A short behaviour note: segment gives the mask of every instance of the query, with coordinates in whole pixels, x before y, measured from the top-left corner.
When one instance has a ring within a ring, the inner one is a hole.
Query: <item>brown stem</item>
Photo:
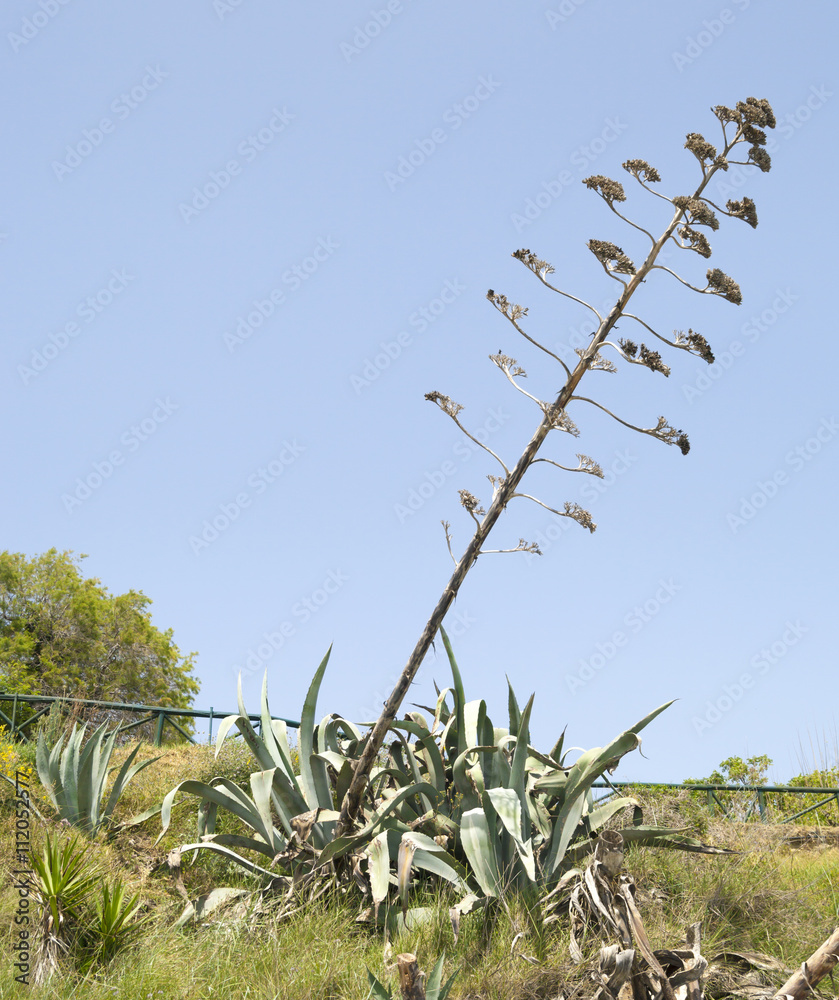
[[[839,927],[836,927],[830,936],[780,989],[775,996],[779,998],[791,997],[795,1000],[799,1000],[814,992],[814,987],[827,975],[832,971],[839,961]]]
[[[336,838],[348,834],[355,822],[370,773],[381,745],[428,650],[470,569],[477,559],[485,540],[516,490],[554,424],[554,420],[565,409],[582,377],[593,362],[599,349],[622,314],[631,297],[647,276],[660,252],[675,230],[685,211],[677,210],[670,224],[651,250],[643,265],[629,281],[609,314],[601,323],[587,350],[550,407],[516,465],[503,482],[456,568],[423,631],[378,720],[366,741],[364,750],[355,767],[353,777],[344,798],[335,833]],[[706,174],[694,195],[698,198],[718,168],[714,166]],[[724,156],[739,138],[739,132],[725,150]]]

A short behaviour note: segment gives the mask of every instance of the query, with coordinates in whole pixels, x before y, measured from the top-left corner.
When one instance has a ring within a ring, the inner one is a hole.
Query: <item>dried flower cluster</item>
[[[719,230],[719,221],[710,207],[706,202],[699,198],[687,196],[676,196],[671,199],[674,206],[683,210],[689,217],[690,224],[707,226],[714,231]]]
[[[681,331],[674,331],[675,338],[674,343],[675,346],[684,347],[691,352],[696,354],[709,364],[713,364],[715,360],[715,356],[705,338],[691,329],[686,334]]]
[[[646,181],[655,183],[660,182],[661,178],[657,170],[642,159],[632,159],[626,161],[622,164],[623,168],[633,175],[640,182]]]
[[[512,253],[513,257],[525,264],[528,268],[541,277],[545,274],[554,273],[554,267],[545,261],[540,259],[528,249],[520,249]]]
[[[528,499],[559,516],[569,517],[593,533],[596,527],[589,512],[570,500],[558,509],[517,490],[523,478],[535,462],[545,462],[564,470],[603,477],[603,470],[593,459],[579,453],[577,469],[537,454],[552,430],[560,430],[578,438],[580,431],[565,410],[573,402],[586,402],[607,413],[622,425],[680,449],[685,456],[691,450],[688,436],[661,416],[653,428],[634,425],[592,399],[576,394],[579,381],[592,369],[615,371],[614,365],[599,352],[605,347],[613,348],[626,361],[668,376],[670,371],[658,351],[624,338],[616,344],[607,338],[620,320],[637,322],[662,342],[696,355],[712,365],[715,357],[705,338],[694,331],[674,331],[672,341],[626,310],[630,299],[656,271],[666,273],[697,292],[717,295],[737,305],[743,300],[738,284],[717,267],[706,271],[707,287],[698,288],[656,259],[672,241],[677,247],[711,257],[710,243],[696,227],[720,228],[711,203],[703,194],[713,173],[740,162],[730,157],[737,144],[748,144],[748,162],[768,171],[772,162],[766,152],[765,128],[775,128],[776,120],[767,100],[750,97],[733,109],[721,104],[711,109],[722,126],[723,142],[720,152],[698,132],[687,133],[685,147],[696,157],[703,177],[694,194],[667,198],[646,187],[661,180],[658,170],[642,159],[627,159],[622,166],[647,191],[672,203],[676,211],[658,241],[647,230],[623,216],[614,206],[627,200],[623,185],[608,177],[593,174],[582,182],[597,193],[618,217],[651,240],[652,246],[638,269],[620,247],[609,241],[591,239],[587,246],[608,275],[621,283],[621,293],[614,307],[603,315],[590,303],[545,281],[554,268],[527,248],[512,253],[552,291],[589,309],[597,318],[597,325],[573,372],[563,360],[525,331],[518,322],[528,310],[490,289],[486,298],[512,323],[514,331],[558,362],[567,377],[552,403],[531,396],[515,379],[526,374],[516,360],[501,350],[489,357],[521,394],[538,405],[543,417],[516,465],[508,467],[498,455],[465,428],[457,418],[463,407],[441,392],[428,392],[425,398],[437,404],[473,442],[500,463],[505,475],[489,475],[494,496],[487,512],[467,489],[459,490],[460,502],[476,524],[475,531],[459,562],[452,553],[448,522],[443,522],[455,570],[366,744],[346,793],[336,833],[345,836],[352,828],[377,754],[410,685],[471,567],[482,552],[540,552],[537,545],[521,539],[514,548],[488,550],[482,547],[501,514],[514,498]],[[725,213],[757,227],[755,203],[745,196],[739,201],[728,201]],[[617,275],[633,276],[624,282]]]
[[[700,163],[716,160],[718,154],[716,148],[710,143],[705,140],[703,136],[698,133],[689,133],[686,137],[685,148],[689,149],[699,159]]]
[[[740,201],[728,200],[726,207],[730,216],[742,219],[748,223],[753,228],[757,227],[758,221],[755,204],[750,198],[745,197]]]
[[[500,294],[491,289],[487,293],[487,299],[504,315],[511,320],[515,321],[523,316],[527,315],[527,308],[519,305],[510,303],[506,296]]]
[[[622,249],[609,242],[598,240],[588,240],[588,246],[591,251],[598,259],[608,273],[620,273],[634,276],[636,272],[635,266]]]
[[[706,276],[708,283],[708,287],[713,294],[718,294],[734,304],[739,305],[742,301],[742,295],[738,284],[731,278],[718,269],[708,269]]]
[[[618,182],[601,175],[596,175],[584,179],[583,183],[590,189],[597,191],[611,207],[614,201],[622,202],[626,200],[626,197],[623,186]]]

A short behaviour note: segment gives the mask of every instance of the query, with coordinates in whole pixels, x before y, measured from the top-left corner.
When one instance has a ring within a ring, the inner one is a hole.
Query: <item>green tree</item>
[[[0,688],[19,694],[43,694],[188,708],[200,685],[192,675],[196,652],[183,657],[174,642],[172,629],[162,632],[153,625],[147,607],[152,601],[141,592],[132,590],[122,595],[111,595],[96,578],[85,579],[80,569],[81,557],[54,549],[28,560],[25,555],[6,551],[0,554]],[[97,721],[107,720],[101,712]]]

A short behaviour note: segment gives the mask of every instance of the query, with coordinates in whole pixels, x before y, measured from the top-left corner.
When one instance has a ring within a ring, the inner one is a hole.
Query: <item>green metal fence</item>
[[[11,704],[11,716],[0,708],[0,720],[8,727],[9,735],[29,739],[28,728],[49,711],[54,702],[118,712],[143,715],[138,719],[119,726],[117,731],[124,733],[151,722],[155,723],[155,745],[160,746],[165,724],[170,726],[192,743],[199,742],[175,720],[186,718],[209,720],[208,742],[212,741],[213,721],[239,712],[175,708],[52,696],[11,694],[0,691],[0,705]],[[707,808],[712,815],[718,811],[725,817],[730,817],[730,808],[720,796],[740,793],[749,792],[755,793],[745,817],[749,819],[756,811],[763,823],[770,822],[767,795],[782,794],[828,796],[821,801],[811,805],[777,822],[789,823],[805,815],[835,803],[839,810],[839,788],[821,787],[798,787],[759,785],[733,785],[698,783],[601,782],[594,783],[594,788],[611,790],[599,801],[604,801],[612,795],[628,789],[659,789],[682,790],[706,794]],[[42,705],[40,709],[22,720],[18,720],[19,705]],[[299,728],[299,722],[272,716],[293,728]],[[247,717],[260,729],[261,715],[251,714]]]
[[[708,811],[713,815],[719,810],[724,817],[730,818],[730,803],[727,807],[720,797],[720,793],[739,793],[750,792],[755,793],[752,802],[747,804],[744,819],[749,820],[757,811],[763,824],[770,822],[767,794],[824,795],[828,797],[776,822],[784,824],[792,822],[800,817],[834,803],[839,807],[839,788],[740,784],[736,785],[696,783],[665,783],[609,782],[596,782],[593,788],[610,788],[612,794],[629,789],[664,789],[685,790],[693,792],[705,792]],[[606,801],[612,795],[605,795],[600,801]]]
[[[118,731],[123,733],[152,722],[156,723],[154,745],[161,746],[164,726],[168,724],[192,743],[198,743],[176,720],[180,718],[209,719],[208,741],[212,742],[212,729],[214,720],[240,713],[218,711],[213,708],[206,710],[176,708],[53,696],[12,694],[0,692],[0,705],[6,705],[11,702],[11,716],[0,708],[0,720],[8,727],[9,735],[29,739],[28,727],[49,712],[53,703],[82,706],[123,713],[142,714],[142,718],[119,726]],[[40,709],[22,720],[18,719],[19,705],[44,705]],[[299,722],[272,716],[293,728],[299,728]],[[261,715],[253,714],[247,717],[259,727],[261,723]]]

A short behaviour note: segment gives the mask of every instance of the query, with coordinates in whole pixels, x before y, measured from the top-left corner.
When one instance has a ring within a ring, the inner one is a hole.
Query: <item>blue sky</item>
[[[619,374],[589,372],[579,388],[633,423],[650,428],[661,413],[691,437],[688,457],[577,402],[570,410],[582,436],[551,435],[544,454],[567,465],[579,449],[602,464],[603,481],[542,466],[524,484],[549,507],[578,501],[598,524],[594,534],[523,499],[510,506],[489,540],[496,549],[536,540],[544,555],[483,555],[471,572],[447,621],[470,698],[486,698],[497,726],[504,722],[507,674],[522,701],[535,690],[534,741],[547,750],[565,725],[571,745],[598,746],[666,700],[677,698],[616,777],[664,781],[708,774],[725,756],[769,753],[779,780],[796,774],[798,739],[835,733],[838,435],[829,232],[837,214],[826,191],[837,157],[836,5],[825,2],[546,2],[277,4],[263,0],[116,3],[9,0],[2,11],[2,111],[7,139],[0,230],[5,548],[33,555],[53,547],[88,554],[83,568],[113,592],[141,588],[153,601],[153,621],[198,655],[199,707],[233,710],[238,670],[254,710],[265,669],[274,712],[296,719],[312,673],[331,642],[335,646],[319,707],[360,721],[377,716],[452,571],[440,520],[449,520],[456,554],[468,544],[470,520],[457,501],[463,487],[488,503],[494,463],[423,397],[436,389],[462,403],[464,426],[513,463],[538,425],[539,413],[486,358],[501,349],[525,367],[529,392],[551,400],[563,381],[560,367],[525,342],[485,298],[488,287],[529,308],[525,330],[568,361],[589,332],[588,310],[549,291],[510,254],[526,247],[553,264],[555,285],[607,310],[618,289],[585,246],[594,237],[644,259],[643,241],[580,182],[601,173],[625,184],[629,217],[659,234],[671,216],[620,167],[630,157],[653,163],[669,196],[694,191],[700,167],[683,145],[689,131],[720,141],[710,106],[767,97],[779,122],[770,137],[771,173],[734,168],[711,183],[711,200],[754,199],[759,228],[723,217],[710,262],[675,250],[667,263],[695,285],[717,266],[741,284],[743,305],[693,293],[659,270],[632,301],[635,313],[665,335],[690,328],[703,333],[719,358],[715,366],[662,346],[670,378],[619,362]],[[449,682],[445,661],[429,654],[410,698],[423,704]],[[638,339],[642,328],[625,320],[620,334]]]

